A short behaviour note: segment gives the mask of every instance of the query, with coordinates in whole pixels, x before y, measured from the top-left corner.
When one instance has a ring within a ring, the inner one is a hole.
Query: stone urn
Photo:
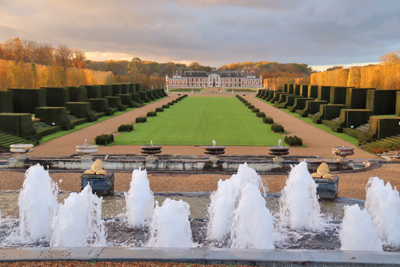
[[[20,160],[24,160],[28,158],[29,157],[25,154],[34,151],[33,147],[35,146],[31,144],[13,144],[11,145],[10,146],[10,152],[15,153],[16,153],[16,155],[15,159]]]
[[[146,160],[147,161],[154,161],[158,158],[155,157],[155,154],[158,154],[162,152],[162,146],[155,145],[151,144],[152,145],[145,145],[141,146],[141,153],[147,155]]]
[[[225,153],[225,147],[223,146],[217,146],[215,140],[213,140],[213,146],[205,146],[204,151],[205,154],[211,155],[210,159],[209,160],[213,162],[215,165],[219,160],[218,155],[226,154]]]
[[[77,145],[76,147],[76,151],[77,153],[81,153],[85,156],[81,157],[84,159],[92,159],[91,154],[94,153],[98,152],[98,146],[96,145],[89,145],[88,146],[87,141],[85,138],[85,141],[83,145]]]
[[[276,163],[281,163],[285,160],[281,157],[284,155],[288,155],[289,153],[289,147],[283,146],[270,146],[269,149],[269,155],[276,156],[273,158],[273,162]]]
[[[350,147],[340,146],[342,147],[333,147],[332,150],[332,154],[339,157],[337,160],[337,161],[346,162],[349,160],[345,157],[349,156],[354,155],[354,148]]]

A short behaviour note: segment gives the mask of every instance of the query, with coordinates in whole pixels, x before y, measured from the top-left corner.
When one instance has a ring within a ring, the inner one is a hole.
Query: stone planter
[[[141,146],[141,153],[147,155],[146,161],[154,161],[158,159],[153,155],[163,152],[162,151],[162,146],[152,145],[143,145],[145,146]]]
[[[215,146],[206,146],[205,149],[204,153],[207,154],[211,155],[210,160],[214,164],[216,164],[219,160],[218,155],[226,154],[225,153],[225,147],[221,146],[217,146],[213,145]]]
[[[317,185],[318,185],[317,190],[317,195],[318,195],[320,199],[335,199],[338,194],[339,188],[339,178],[338,176],[334,176],[334,180],[329,179],[315,178],[314,179]]]
[[[341,161],[346,162],[349,160],[345,157],[349,156],[354,155],[354,148],[350,147],[347,147],[344,146],[340,147],[333,147],[332,150],[332,154],[336,156],[337,156],[341,157],[337,159],[337,161]]]
[[[87,186],[88,182],[92,188],[92,192],[98,195],[113,195],[114,193],[114,174],[113,172],[109,172],[109,173],[105,175],[87,174],[82,174],[81,177],[81,190],[82,190]]]

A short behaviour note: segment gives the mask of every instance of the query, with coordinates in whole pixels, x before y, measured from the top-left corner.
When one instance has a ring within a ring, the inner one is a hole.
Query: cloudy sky
[[[218,67],[233,62],[256,61],[268,61],[306,63],[311,66],[330,65],[361,64],[378,61],[379,57],[388,52],[400,49],[400,0],[203,0],[17,0],[0,0],[0,42],[17,37],[57,46],[62,44],[85,51],[88,58],[93,60],[122,59],[129,60],[133,57],[161,62],[171,61],[188,63],[195,61],[201,64]]]

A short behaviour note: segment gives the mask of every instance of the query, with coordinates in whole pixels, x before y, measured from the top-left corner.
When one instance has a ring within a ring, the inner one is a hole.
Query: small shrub
[[[133,125],[129,124],[123,124],[118,127],[118,132],[128,132],[133,130]]]
[[[255,108],[255,106],[250,104],[249,103],[248,108],[251,109]]]
[[[114,137],[113,134],[101,134],[103,135],[96,136],[95,141],[96,145],[105,145],[109,144],[114,141]]]
[[[158,112],[162,112],[165,110],[163,108],[159,107],[158,108],[157,107],[155,111]]]
[[[147,117],[153,117],[157,116],[157,113],[154,111],[149,112],[147,113]]]
[[[381,154],[385,152],[385,149],[381,148],[374,148],[369,151],[372,153],[377,154]]]
[[[137,123],[143,123],[147,121],[147,117],[137,117],[135,121]]]
[[[168,105],[171,106],[175,104],[173,102],[169,102]]]
[[[169,105],[162,105],[163,110],[164,109],[169,108]]]
[[[273,124],[274,122],[275,121],[271,118],[267,117],[266,116],[263,120],[264,123],[269,124]]]
[[[285,142],[290,146],[302,146],[303,143],[301,138],[300,138],[296,136],[286,136],[284,139]]]
[[[266,117],[265,113],[263,112],[258,112],[257,111],[256,116],[262,118]]]
[[[253,113],[257,113],[261,111],[257,108],[253,108],[252,111]]]
[[[271,127],[271,130],[276,133],[280,133],[284,132],[284,127],[281,125],[277,124],[273,124]]]

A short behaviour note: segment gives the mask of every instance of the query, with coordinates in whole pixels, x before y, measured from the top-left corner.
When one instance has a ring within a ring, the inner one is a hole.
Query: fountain
[[[377,230],[370,214],[365,209],[361,210],[357,204],[352,206],[345,206],[345,214],[343,220],[341,229],[339,235],[341,242],[341,250],[347,250],[370,251],[382,251],[382,241],[379,239]]]
[[[354,148],[350,147],[340,146],[342,147],[338,146],[340,147],[333,147],[332,150],[332,155],[333,153],[335,157],[338,156],[340,156],[341,157],[336,160],[339,162],[346,162],[350,161],[345,157],[349,156],[354,155]]]
[[[225,154],[225,147],[223,146],[216,146],[216,142],[217,141],[213,140],[213,146],[205,146],[205,150],[204,153],[207,154],[211,155],[210,159],[209,159],[213,164],[214,167],[216,167],[217,163],[219,160],[218,155],[219,155]]]
[[[152,162],[150,161],[156,161],[157,159],[154,155],[162,152],[161,148],[163,147],[161,146],[154,146],[152,140],[150,145],[145,145],[141,146],[141,153],[147,155],[146,161]]]
[[[240,197],[242,188],[247,184],[251,184],[265,192],[267,190],[264,186],[261,177],[252,169],[248,167],[246,163],[239,165],[238,173],[233,175],[230,179],[218,181],[218,189],[212,193],[210,197],[211,201],[208,211],[209,217],[209,223],[207,227],[207,235],[208,239],[222,242],[231,232],[232,223],[235,215],[234,213],[237,204]]]
[[[400,247],[400,198],[399,193],[396,188],[392,189],[390,182],[385,185],[383,180],[382,180],[377,177],[371,177],[367,183],[366,194],[365,209],[371,214],[378,231],[379,237],[383,240],[384,244],[396,247]]]
[[[273,222],[274,219],[269,210],[266,206],[266,202],[264,198],[261,194],[259,188],[253,184],[247,183],[241,192],[241,196],[237,208],[234,212],[231,234],[232,243],[231,247],[234,248],[250,249],[248,248],[263,249],[274,249],[273,236],[274,227]]]
[[[101,216],[102,199],[93,194],[90,185],[88,185],[79,193],[71,193],[64,203],[60,205],[58,212],[51,225],[53,233],[50,243],[50,247],[85,247],[106,246],[106,235],[104,223]]]
[[[286,185],[282,191],[280,202],[280,218],[282,226],[288,226],[292,229],[299,230],[305,229],[310,230],[323,230],[324,226],[324,222],[320,213],[320,207],[317,196],[317,185],[308,171],[306,162],[300,162],[297,166],[293,167],[286,182]]]
[[[13,158],[9,158],[8,161],[9,165],[14,168],[19,167],[24,167],[25,160],[29,157],[27,155],[30,151],[31,153],[34,149],[32,148],[35,147],[31,144],[13,144],[11,145],[10,146],[10,152],[14,153],[17,155]]]
[[[162,206],[158,206],[158,202],[156,202],[156,206],[154,210],[153,220],[150,226],[150,235],[151,235],[148,246],[153,247],[173,247],[177,248],[192,247],[195,245],[192,240],[192,234],[188,218],[190,214],[189,205],[185,202],[181,200],[177,201],[168,198],[163,202]]]
[[[17,242],[23,242],[27,240],[49,240],[52,232],[50,226],[58,208],[57,196],[58,190],[57,186],[50,177],[48,172],[39,164],[28,169],[25,174],[25,179],[18,198],[19,212],[19,218],[20,222],[17,236],[13,235],[9,237]]]
[[[53,210],[54,218],[48,235],[39,235],[39,243],[26,234],[23,241],[17,234],[18,224],[24,225],[22,211],[19,220],[12,221],[8,218],[1,221],[0,242],[1,246],[41,246],[39,256],[35,249],[21,248],[17,250],[19,257],[26,259],[45,259],[49,257],[64,259],[79,259],[87,261],[109,259],[115,257],[126,260],[136,260],[140,259],[157,261],[180,259],[190,262],[215,262],[228,263],[234,261],[245,263],[254,262],[268,265],[277,262],[352,263],[356,264],[366,262],[370,259],[385,263],[389,261],[398,263],[399,253],[395,252],[375,254],[359,252],[341,253],[336,250],[353,250],[382,251],[382,243],[379,239],[379,228],[374,230],[375,224],[367,210],[371,200],[373,210],[379,209],[378,215],[385,220],[395,220],[396,216],[382,217],[385,212],[376,199],[388,194],[388,199],[382,198],[384,202],[396,204],[396,190],[378,181],[371,179],[367,188],[367,199],[365,211],[361,211],[358,206],[346,206],[343,224],[340,228],[340,215],[327,215],[337,203],[343,207],[343,200],[323,201],[319,205],[316,195],[316,185],[307,169],[307,162],[302,162],[291,170],[280,199],[278,194],[266,194],[263,181],[256,171],[245,164],[240,165],[236,173],[230,179],[218,181],[218,189],[209,196],[207,192],[185,193],[152,193],[149,187],[146,171],[136,170],[132,173],[131,187],[128,193],[105,198],[106,206],[101,199],[92,193],[90,186],[86,186],[81,193],[71,193],[59,207],[56,213],[58,203]],[[25,187],[29,184],[37,184],[26,180],[21,195],[25,194],[24,201],[19,202],[20,208],[29,202],[38,203],[29,210],[46,210],[49,214],[49,208],[36,200],[42,196],[36,193],[46,191],[41,181],[29,194]],[[150,248],[102,248],[85,250],[84,246],[145,246]],[[15,256],[16,250],[6,248],[3,252],[3,259],[10,259]],[[385,238],[383,250],[399,251],[400,247],[387,247],[390,238]],[[153,210],[153,197],[162,204]],[[45,224],[46,217],[37,217],[39,224]],[[310,250],[315,248],[334,250],[327,252]],[[16,232],[5,239],[5,233]],[[396,225],[398,222],[389,222],[384,225]],[[0,200],[4,201],[4,193],[0,193]],[[60,199],[66,196],[65,192],[60,194]],[[10,225],[11,230],[6,229],[3,225]],[[33,175],[33,168],[26,174]],[[399,207],[395,205],[392,214]],[[51,246],[60,248],[49,248],[48,239]],[[197,198],[201,199],[201,205],[197,202]],[[190,249],[197,246],[201,248]]]
[[[82,153],[83,155],[82,160],[91,160],[92,158],[91,154],[94,153],[98,152],[98,146],[96,145],[88,145],[87,143],[87,139],[85,139],[83,145],[77,145],[76,148],[76,152],[78,153]]]
[[[142,171],[140,170],[134,170],[132,174],[132,178],[129,191],[125,194],[126,208],[126,212],[128,223],[131,227],[135,227],[148,226],[150,225],[154,210],[154,195],[150,188],[146,170]]]
[[[289,147],[283,146],[282,147],[282,142],[279,138],[278,145],[279,146],[270,146],[269,149],[269,155],[271,155],[275,156],[273,160],[274,163],[283,163],[284,160],[283,160],[282,156],[284,155],[288,155],[289,153]]]

